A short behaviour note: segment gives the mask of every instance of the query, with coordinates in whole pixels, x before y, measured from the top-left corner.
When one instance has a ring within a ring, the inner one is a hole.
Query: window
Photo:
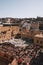
[[[21,32],[21,29],[20,30]]]
[[[37,42],[38,43],[39,43],[38,39]]]
[[[42,41],[40,41],[40,44],[42,44]]]
[[[2,32],[0,33],[6,34],[6,31]]]

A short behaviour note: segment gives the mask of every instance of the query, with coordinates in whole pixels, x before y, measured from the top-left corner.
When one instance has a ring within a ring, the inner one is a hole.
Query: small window
[[[21,32],[21,29],[20,30]]]
[[[6,34],[6,31],[2,32],[0,33]]]
[[[7,30],[10,31],[10,30],[11,29]]]
[[[39,43],[38,39],[37,42],[38,43]]]
[[[42,41],[40,41],[40,44],[42,44]]]

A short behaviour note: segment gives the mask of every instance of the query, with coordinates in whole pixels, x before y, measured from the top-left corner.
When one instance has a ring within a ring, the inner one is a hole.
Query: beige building
[[[38,30],[30,30],[22,29],[21,36],[23,37],[30,38],[34,39],[34,36],[39,33],[42,33]]]
[[[0,26],[0,41],[8,40],[12,38],[12,37],[16,38],[15,37],[19,32],[19,28],[20,30],[19,26]]]
[[[40,34],[36,34],[34,37],[34,42],[36,45],[43,46],[43,34],[41,32]]]

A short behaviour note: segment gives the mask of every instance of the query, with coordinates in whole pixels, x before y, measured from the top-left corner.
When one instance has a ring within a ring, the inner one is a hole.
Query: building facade
[[[0,26],[0,41],[8,40],[12,38],[12,37],[16,38],[15,37],[19,32],[19,28],[20,30],[19,26]]]
[[[40,34],[36,34],[34,37],[34,42],[36,45],[43,46],[43,34],[41,32]]]

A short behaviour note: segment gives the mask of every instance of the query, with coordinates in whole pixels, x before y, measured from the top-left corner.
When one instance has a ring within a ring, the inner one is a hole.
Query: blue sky
[[[43,0],[0,0],[0,17],[12,17],[16,18],[17,17],[18,18],[31,17],[43,16]]]

